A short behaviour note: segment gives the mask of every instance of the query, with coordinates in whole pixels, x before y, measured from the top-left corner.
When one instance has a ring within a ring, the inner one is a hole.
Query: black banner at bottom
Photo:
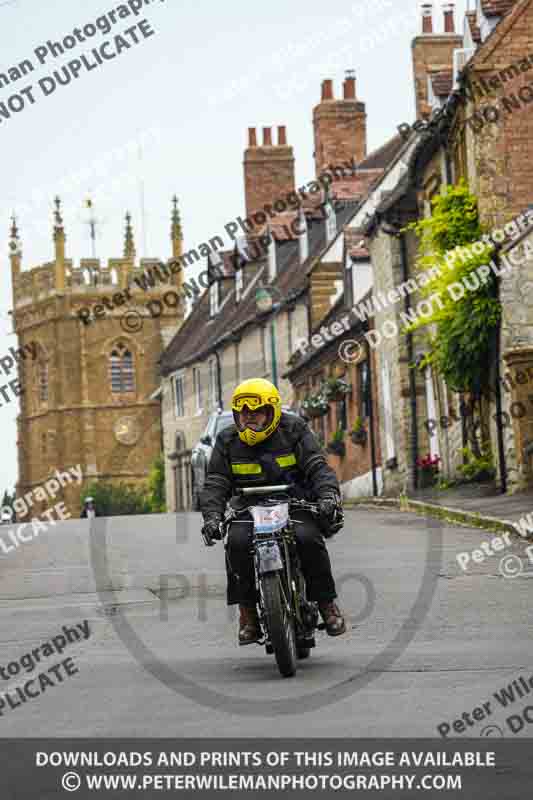
[[[282,797],[330,797],[335,794],[428,800],[436,797],[493,800],[523,800],[533,794],[533,765],[531,759],[531,739],[505,741],[489,738],[445,742],[433,739],[166,739],[3,739],[0,758],[1,800],[54,800],[67,797],[86,798],[159,798],[167,794],[201,798],[221,797],[225,793],[240,794],[255,798],[275,794]]]

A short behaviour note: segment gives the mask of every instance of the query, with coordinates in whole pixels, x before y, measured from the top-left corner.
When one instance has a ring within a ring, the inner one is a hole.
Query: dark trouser
[[[323,536],[314,518],[309,512],[296,511],[291,514],[292,519],[300,520],[306,524],[296,526],[297,547],[307,590],[307,599],[314,601],[328,601],[337,597],[329,556]],[[244,520],[234,522],[229,529],[226,553],[231,565],[231,570],[226,566],[228,579],[227,596],[228,605],[237,604],[253,607],[256,603],[256,592],[253,561],[250,551],[251,543],[252,523]]]

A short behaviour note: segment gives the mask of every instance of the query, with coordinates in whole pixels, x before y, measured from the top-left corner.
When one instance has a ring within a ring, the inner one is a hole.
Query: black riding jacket
[[[333,491],[340,495],[340,488],[334,471],[327,463],[323,452],[315,436],[306,423],[299,417],[282,413],[279,425],[275,432],[263,442],[252,447],[241,441],[235,424],[224,430],[217,437],[209,465],[206,480],[200,496],[201,510],[205,518],[214,512],[223,515],[227,503],[235,489],[243,486],[293,484],[295,496],[313,501]]]

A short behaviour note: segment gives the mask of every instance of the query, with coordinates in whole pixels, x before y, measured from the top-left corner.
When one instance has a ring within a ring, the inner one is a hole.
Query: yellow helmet
[[[240,440],[248,445],[253,446],[265,440],[274,433],[279,424],[281,416],[281,399],[277,388],[269,381],[259,378],[253,378],[240,383],[234,391],[232,398],[232,409]],[[246,405],[252,412],[260,409],[268,412],[266,421],[260,428],[254,425],[254,427],[246,426],[240,421],[241,413]]]

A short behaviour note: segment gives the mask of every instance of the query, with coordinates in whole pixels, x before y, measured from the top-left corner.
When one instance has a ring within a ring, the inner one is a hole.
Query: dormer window
[[[268,248],[268,269],[269,283],[275,280],[277,273],[277,260],[276,245],[276,241],[271,232],[270,233],[270,240]]]
[[[328,244],[332,242],[336,235],[337,231],[337,227],[336,216],[333,208],[329,199],[326,203],[324,208],[326,217],[326,236]]]
[[[243,271],[241,267],[235,271],[235,290],[236,302],[239,303],[242,297],[244,280],[243,279]]]
[[[220,305],[220,286],[219,281],[214,281],[209,288],[210,312],[210,318],[214,317],[218,313]]]
[[[298,219],[298,226],[297,230],[298,234],[299,256],[299,261],[301,266],[307,259],[309,254],[309,245],[307,221],[306,219],[305,212],[300,207]]]

